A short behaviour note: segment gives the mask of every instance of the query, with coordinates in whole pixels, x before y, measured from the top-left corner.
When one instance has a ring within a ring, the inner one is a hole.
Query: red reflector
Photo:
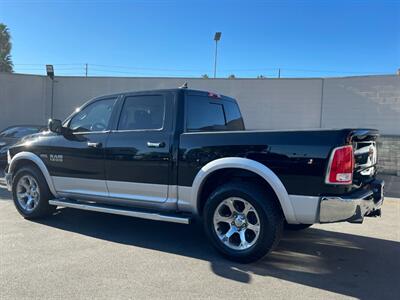
[[[350,184],[352,183],[354,167],[354,163],[353,146],[345,146],[343,147],[335,148],[332,153],[329,161],[328,170],[326,178],[326,183],[331,184]]]
[[[220,98],[222,97],[218,94],[213,93],[209,92],[208,95],[209,97],[216,98]]]

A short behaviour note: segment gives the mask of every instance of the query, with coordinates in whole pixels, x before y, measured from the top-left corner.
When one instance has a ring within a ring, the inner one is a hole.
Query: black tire
[[[213,246],[228,259],[242,263],[250,263],[259,260],[269,253],[279,243],[283,229],[284,218],[280,207],[271,192],[262,189],[258,186],[252,183],[242,182],[231,182],[223,185],[216,189],[209,197],[205,205],[203,213],[203,217],[205,231]],[[224,244],[217,234],[214,224],[214,214],[216,210],[222,202],[231,197],[237,197],[243,199],[252,205],[258,215],[260,228],[258,237],[252,246],[244,250],[233,249]]]
[[[12,188],[12,193],[14,204],[19,213],[26,219],[33,219],[45,217],[50,215],[54,213],[57,207],[49,205],[48,201],[53,198],[54,198],[50,191],[46,181],[43,175],[39,169],[33,166],[29,165],[23,167],[16,171],[15,175],[13,179]],[[17,195],[17,185],[20,179],[26,175],[31,176],[35,179],[38,185],[39,191],[38,204],[30,211],[24,209],[18,200]]]
[[[286,221],[284,226],[285,230],[296,231],[298,231],[306,229],[312,226],[314,224],[288,224]]]

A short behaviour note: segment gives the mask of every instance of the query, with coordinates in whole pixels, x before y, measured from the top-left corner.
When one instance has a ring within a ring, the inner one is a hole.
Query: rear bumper
[[[383,203],[384,197],[383,193],[384,189],[384,181],[380,180],[375,180],[359,190],[348,195],[339,197],[337,196],[326,196],[321,198],[319,213],[319,223],[326,223],[339,222],[346,221],[360,224],[365,216],[376,216],[380,215],[380,208]]]

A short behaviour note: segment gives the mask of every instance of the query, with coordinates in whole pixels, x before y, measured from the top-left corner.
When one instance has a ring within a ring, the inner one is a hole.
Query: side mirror
[[[61,120],[55,119],[49,119],[48,126],[48,127],[50,131],[55,133],[60,134],[62,133],[62,124]]]

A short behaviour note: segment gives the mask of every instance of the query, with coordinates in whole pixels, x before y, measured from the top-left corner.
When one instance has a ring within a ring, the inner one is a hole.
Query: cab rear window
[[[238,105],[234,101],[222,99],[214,99],[210,97],[202,96],[190,96],[187,98],[186,117],[186,125],[187,131],[223,131],[244,130],[243,120]]]

